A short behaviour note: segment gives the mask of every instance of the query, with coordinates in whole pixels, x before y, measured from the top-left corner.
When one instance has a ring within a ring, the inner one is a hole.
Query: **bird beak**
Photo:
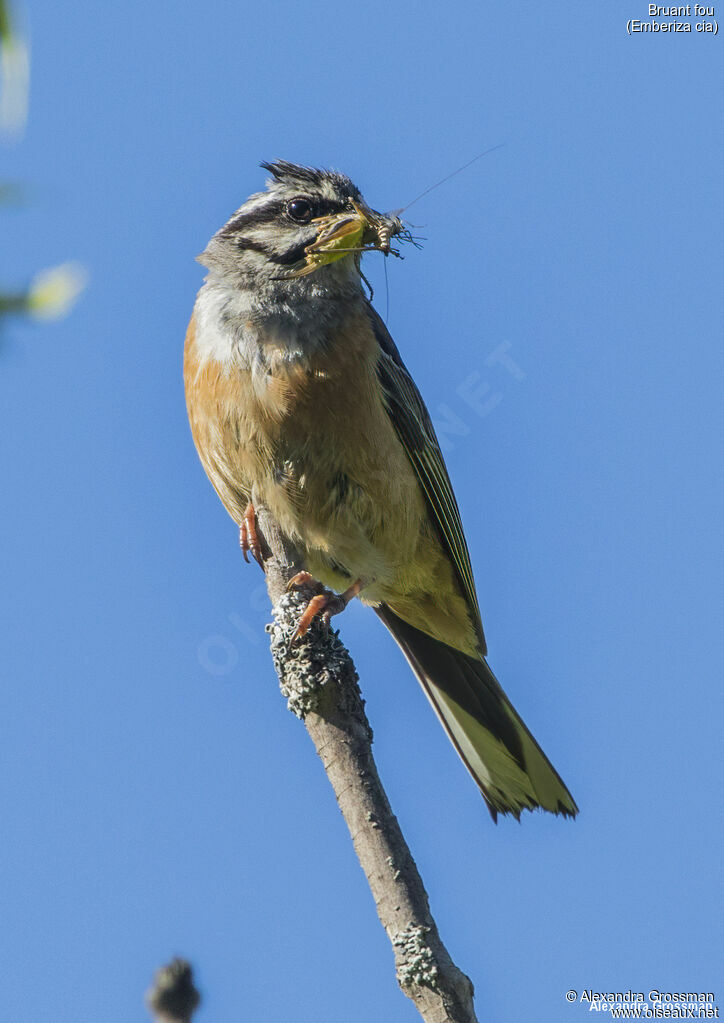
[[[320,231],[315,241],[308,251],[330,253],[336,250],[341,255],[343,249],[348,250],[353,247],[377,249],[387,254],[390,250],[390,239],[403,232],[403,226],[399,218],[375,211],[362,202],[350,201],[353,211],[319,219]]]
[[[304,262],[279,277],[288,278],[306,276],[321,266],[327,265],[353,253],[359,253],[372,249],[390,254],[390,239],[403,231],[402,223],[397,217],[381,214],[362,204],[350,199],[352,210],[315,219],[311,222],[317,227],[317,235],[314,241],[306,247]]]
[[[355,206],[354,211],[317,218],[312,222],[319,227],[317,236],[312,244],[308,246],[306,250],[307,254],[319,257],[323,254],[339,258],[351,249],[361,246],[363,237],[369,226],[364,212]]]

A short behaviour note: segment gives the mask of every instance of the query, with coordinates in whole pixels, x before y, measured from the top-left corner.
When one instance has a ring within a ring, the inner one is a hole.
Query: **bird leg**
[[[264,570],[264,562],[261,543],[257,530],[255,508],[250,500],[244,512],[242,522],[240,526],[240,545],[245,562],[249,563],[248,552],[250,552],[259,565]]]
[[[359,579],[341,594],[337,594],[323,586],[309,572],[301,571],[292,578],[287,585],[287,589],[308,587],[316,592],[310,600],[297,625],[291,643],[305,635],[315,617],[320,614],[328,627],[332,616],[343,611],[351,599],[358,595],[364,585],[363,581]]]

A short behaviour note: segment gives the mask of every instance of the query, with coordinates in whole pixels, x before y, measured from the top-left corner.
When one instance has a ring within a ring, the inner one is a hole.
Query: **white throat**
[[[358,271],[352,260],[341,260],[305,278],[281,282],[266,282],[261,286],[244,286],[238,278],[211,272],[198,294],[195,306],[195,344],[199,362],[215,361],[228,371],[233,365],[259,369],[259,362],[269,365],[280,360],[288,363],[304,361],[334,333],[334,329],[358,304],[366,302]]]

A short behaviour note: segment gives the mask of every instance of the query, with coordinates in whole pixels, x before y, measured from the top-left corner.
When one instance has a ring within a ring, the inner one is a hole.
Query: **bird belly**
[[[193,339],[193,319],[186,345],[185,373],[187,400],[193,437],[206,472],[230,515],[240,525],[249,499],[265,507],[298,548],[306,569],[325,586],[340,592],[359,579],[364,584],[360,599],[369,604],[387,603],[402,619],[457,648],[473,653],[477,646],[467,606],[417,480],[384,405],[376,373],[377,344],[366,325],[351,323],[347,329],[335,333],[334,343],[304,360],[268,357],[262,365],[201,360]]]

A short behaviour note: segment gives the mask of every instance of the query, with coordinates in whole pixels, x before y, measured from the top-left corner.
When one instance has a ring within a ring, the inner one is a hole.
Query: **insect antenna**
[[[390,212],[389,216],[394,217],[398,217],[425,196],[460,173],[485,156],[505,146],[505,143],[500,143],[481,152],[463,165],[424,190],[411,201],[401,208]],[[413,240],[411,235],[407,240]]]

